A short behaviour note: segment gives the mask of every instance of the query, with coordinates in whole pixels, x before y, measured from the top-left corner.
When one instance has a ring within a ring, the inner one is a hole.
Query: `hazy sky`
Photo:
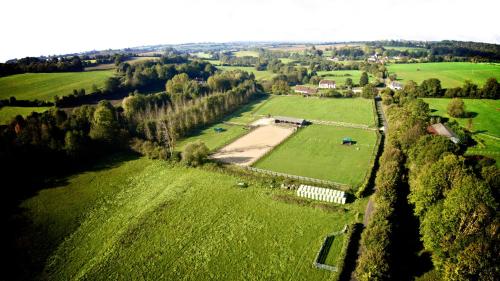
[[[138,1],[118,0],[0,0],[0,61],[17,57],[57,54],[97,49],[120,48],[154,44],[197,42],[260,41],[332,41],[398,39],[433,40],[450,39],[500,43],[500,0],[307,0],[205,0],[173,0],[144,0]]]

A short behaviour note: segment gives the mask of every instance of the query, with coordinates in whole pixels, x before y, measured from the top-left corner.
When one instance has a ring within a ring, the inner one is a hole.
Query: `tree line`
[[[440,80],[435,78],[426,79],[419,85],[415,82],[411,80],[405,83],[402,89],[394,91],[388,89],[382,92],[382,99],[386,105],[390,104],[394,102],[397,103],[401,100],[409,98],[420,97],[427,97],[464,98],[487,99],[500,99],[500,85],[496,78],[488,78],[483,87],[481,87],[469,81],[465,81],[462,87],[456,87],[444,89],[442,88]]]
[[[69,72],[84,71],[84,65],[81,60],[79,56],[73,56],[71,57],[62,57],[44,58],[28,57],[17,60],[13,60],[6,63],[0,63],[0,77],[16,74],[27,73],[34,73],[65,72]]]
[[[424,250],[431,253],[434,270],[426,274],[428,279],[436,280],[498,280],[500,276],[500,261],[497,254],[500,249],[500,235],[498,231],[500,226],[499,197],[500,170],[496,167],[493,159],[478,156],[464,157],[465,144],[456,145],[445,137],[429,135],[426,130],[431,121],[429,105],[421,100],[413,97],[400,100],[397,104],[390,105],[386,110],[390,127],[376,180],[375,203],[375,212],[362,235],[361,252],[355,274],[359,280],[401,280],[401,263],[406,261],[406,277],[416,273],[418,263],[409,258],[401,259],[401,252],[407,251],[406,255],[418,256],[419,247],[404,247],[412,237],[403,236],[404,230],[411,223],[405,218],[405,206],[409,206],[411,211],[420,223],[415,231],[419,232]]]

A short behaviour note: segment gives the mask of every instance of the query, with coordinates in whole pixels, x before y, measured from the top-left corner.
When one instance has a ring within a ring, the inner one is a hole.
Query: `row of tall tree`
[[[81,60],[77,55],[72,57],[57,57],[45,59],[45,58],[28,57],[17,60],[6,62],[8,63],[0,63],[0,77],[10,75],[23,73],[58,72],[67,72],[84,71],[84,65]]]

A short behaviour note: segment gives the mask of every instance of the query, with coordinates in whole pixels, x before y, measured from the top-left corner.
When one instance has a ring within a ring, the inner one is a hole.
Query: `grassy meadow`
[[[250,73],[254,73],[256,80],[271,80],[272,78],[275,74],[271,72],[266,70],[262,71],[260,70],[256,70],[255,67],[247,66],[222,66],[221,65],[217,66],[218,69],[227,70],[241,70],[246,71]]]
[[[41,113],[51,108],[49,107],[13,107],[8,106],[0,108],[0,125],[9,123],[15,116],[19,115],[26,116],[33,112],[37,112]]]
[[[344,85],[347,78],[351,78],[354,84],[358,84],[362,73],[362,71],[356,70],[336,70],[334,71],[318,71],[317,74],[323,79],[327,79],[335,81],[339,85]],[[373,82],[374,78],[370,73],[369,76],[369,82]]]
[[[466,109],[466,111],[472,114],[472,126],[471,130],[474,138],[478,143],[477,145],[468,149],[466,154],[473,154],[484,155],[496,159],[498,165],[500,165],[500,124],[499,120],[500,112],[500,100],[472,99],[463,99]],[[428,103],[433,111],[434,109],[433,115],[442,116],[457,121],[461,125],[466,128],[468,127],[469,118],[452,118],[446,113],[450,99],[442,98],[425,98],[424,101]]]
[[[374,125],[373,108],[373,101],[369,99],[355,98],[338,99],[328,98],[305,98],[301,96],[273,96],[253,113],[257,115],[268,115],[285,116],[315,120],[319,120],[343,122],[368,125]]]
[[[354,186],[361,184],[367,172],[376,143],[377,137],[375,131],[322,125],[310,125],[300,130],[268,154],[259,160],[254,166],[259,168],[296,175],[332,181],[347,184]],[[343,137],[351,137],[357,144],[350,146],[341,144]]]
[[[42,100],[53,101],[54,96],[64,96],[72,93],[74,89],[79,89],[84,88],[88,94],[91,90],[94,83],[98,88],[102,88],[106,79],[112,76],[114,72],[113,70],[102,70],[100,71],[70,72],[56,73],[29,73],[13,75],[0,78],[0,99],[7,99],[13,96],[17,99],[22,100]]]
[[[314,268],[311,264],[326,235],[343,228],[346,223],[353,222],[357,213],[363,213],[365,200],[358,200],[341,208],[326,208],[320,203],[310,203],[302,205],[287,202],[283,198],[294,197],[293,192],[263,187],[257,182],[248,182],[249,188],[237,188],[236,183],[246,180],[216,172],[169,165],[163,161],[120,155],[113,157],[90,170],[64,179],[57,185],[40,191],[20,204],[23,214],[16,219],[30,221],[16,237],[16,244],[23,251],[29,250],[28,260],[16,260],[16,266],[23,268],[28,264],[44,274],[37,276],[18,276],[25,279],[72,280],[76,279],[95,280],[277,280],[334,280],[334,273]]]
[[[500,80],[500,64],[490,63],[479,63],[457,62],[444,62],[442,63],[425,63],[403,64],[393,64],[388,66],[388,69],[391,74],[396,73],[398,78],[403,82],[410,80],[420,83],[425,79],[436,78],[440,80],[443,87],[445,88],[462,86],[465,80],[468,80],[479,85],[483,85],[489,77],[494,77]]]

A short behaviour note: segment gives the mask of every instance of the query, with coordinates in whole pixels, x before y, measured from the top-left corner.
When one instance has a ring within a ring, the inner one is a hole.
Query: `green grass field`
[[[327,256],[325,260],[325,264],[331,265],[333,266],[337,266],[340,261],[341,256],[339,255],[345,242],[345,236],[346,235],[343,234],[339,235],[335,235],[331,246]]]
[[[258,100],[252,101],[238,110],[224,118],[221,122],[214,124],[193,132],[187,137],[180,140],[176,146],[176,150],[182,151],[186,144],[199,140],[204,142],[211,151],[216,150],[227,144],[248,132],[245,126],[258,119],[258,116],[253,115],[253,113],[256,109],[267,101],[267,99],[260,99]],[[213,130],[217,127],[224,128],[226,131],[218,133]]]
[[[216,150],[227,144],[248,132],[248,131],[244,126],[234,125],[230,125],[222,123],[217,123],[217,124],[207,127],[201,130],[196,131],[192,133],[192,136],[185,138],[178,142],[176,146],[176,150],[182,151],[187,144],[194,141],[199,140],[205,143],[210,150]],[[216,128],[222,128],[226,131],[220,132],[216,132],[214,129]]]
[[[467,150],[467,154],[476,154],[488,156],[496,159],[498,165],[500,165],[500,124],[499,120],[500,112],[500,100],[470,99],[463,99],[466,107],[466,111],[473,113],[474,117],[472,119],[472,130],[474,139],[479,143],[476,146],[472,147]],[[452,118],[445,112],[451,99],[439,98],[426,98],[423,100],[429,104],[431,109],[436,110],[433,115],[441,116],[455,120],[460,123],[463,127],[467,127],[468,122],[468,118]]]
[[[321,120],[343,122],[370,125],[374,125],[373,108],[373,101],[368,99],[356,98],[337,99],[329,98],[306,98],[299,96],[273,96],[265,103],[260,106],[255,112],[256,115],[266,115],[285,116],[315,120]]]
[[[76,72],[54,73],[29,73],[13,75],[0,78],[0,99],[7,99],[12,96],[20,100],[45,100],[52,101],[54,96],[64,96],[72,93],[74,89],[79,89],[84,88],[88,94],[91,91],[93,83],[101,89],[104,85],[105,80],[113,75],[113,70],[104,70],[100,71]]]
[[[250,73],[254,73],[256,80],[271,80],[272,78],[275,74],[269,71],[259,71],[254,68],[256,67],[249,67],[251,66],[246,67],[240,66],[222,66],[218,65],[220,66],[215,66],[219,69],[226,70],[237,70],[237,69],[249,72]]]
[[[327,79],[336,81],[336,83],[340,85],[344,85],[347,78],[351,78],[354,84],[358,84],[362,73],[362,71],[356,70],[338,70],[334,71],[317,71],[318,75],[324,79]],[[369,74],[369,81],[371,82],[374,80],[372,75]]]
[[[376,143],[376,135],[375,131],[367,130],[320,125],[311,125],[302,129],[268,154],[259,160],[254,166],[259,168],[296,175],[320,179],[328,180],[353,186],[361,184],[367,172]],[[351,137],[357,144],[350,146],[341,144],[343,137]]]
[[[0,108],[0,125],[9,123],[15,116],[19,115],[26,116],[30,114],[32,112],[43,112],[51,108],[49,107],[13,107],[8,106]]]
[[[479,85],[483,85],[489,77],[494,77],[500,80],[500,64],[486,63],[449,62],[442,63],[426,63],[404,64],[393,64],[388,66],[389,73],[396,73],[398,78],[403,82],[410,80],[420,83],[425,79],[436,78],[440,80],[443,87],[445,88],[462,86],[465,80],[469,80]]]
[[[42,190],[22,203],[23,214],[15,217],[19,219],[24,218],[29,222],[21,233],[16,236],[19,251],[28,251],[32,264],[44,267],[43,279],[58,280],[233,280],[333,280],[334,273],[314,268],[311,264],[326,234],[340,230],[347,223],[353,222],[357,213],[363,213],[366,200],[358,200],[342,207],[348,211],[323,208],[316,203],[304,206],[279,200],[279,196],[294,196],[292,191],[262,187],[258,183],[248,182],[250,187],[243,189],[235,186],[244,179],[215,172],[169,165],[162,161],[124,156],[115,156],[90,170],[67,178],[60,185]],[[37,279],[29,276],[21,276],[27,279]],[[19,274],[29,274],[24,271]]]

